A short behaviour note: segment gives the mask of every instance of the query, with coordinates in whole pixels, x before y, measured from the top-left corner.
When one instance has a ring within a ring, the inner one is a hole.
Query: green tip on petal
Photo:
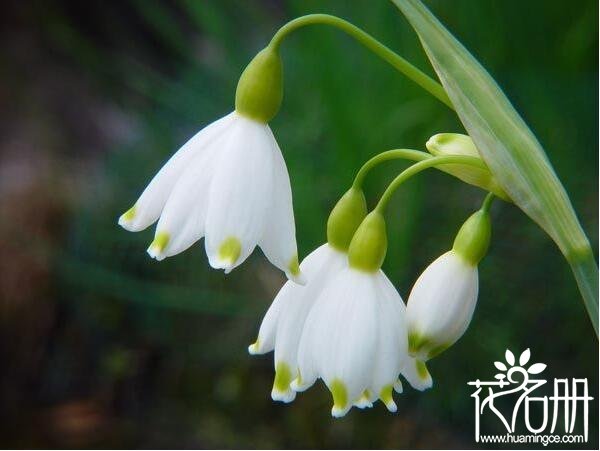
[[[136,212],[136,207],[135,205],[132,207],[124,213],[123,213],[121,217],[123,221],[129,222],[134,219]]]
[[[241,244],[240,240],[234,237],[230,237],[224,240],[219,248],[218,255],[219,259],[222,261],[232,265],[237,261],[241,253]]]
[[[440,354],[448,348],[450,347],[451,343],[439,343],[432,339],[424,336],[417,332],[412,331],[408,335],[408,340],[409,354],[413,357],[425,360],[430,359]],[[425,370],[425,377],[428,373],[423,361],[417,361],[417,370],[419,370],[419,362]]]
[[[159,260],[161,260],[165,257],[161,255],[168,244],[170,239],[169,233],[165,232],[158,232],[149,247],[147,251],[150,256]]]
[[[365,390],[359,398],[354,405],[360,409],[369,408],[373,405],[371,401],[371,394],[369,390]]]
[[[276,372],[273,387],[273,389],[279,392],[285,392],[289,390],[292,379],[292,373],[290,369],[289,365],[284,362],[279,362],[276,366]]]
[[[248,347],[248,352],[252,355],[258,354],[259,353],[259,349],[260,343],[259,345],[259,340],[257,337],[257,339],[254,343],[249,346]]]
[[[330,389],[334,402],[333,410],[343,411],[346,409],[348,402],[347,390],[344,383],[340,379],[335,379],[331,384]]]
[[[386,406],[390,411],[394,412],[398,409],[393,399],[392,393],[393,389],[393,385],[388,385],[383,387],[381,391],[379,397]]]
[[[420,379],[424,380],[428,378],[429,378],[429,373],[425,363],[419,360],[415,362],[417,373]]]
[[[300,275],[300,270],[298,258],[297,254],[293,256],[288,265],[288,269],[291,275],[296,276]]]
[[[119,219],[119,224],[122,225],[127,223],[133,221],[133,218],[135,218],[135,213],[136,207],[135,205],[132,207],[124,213],[123,213]]]

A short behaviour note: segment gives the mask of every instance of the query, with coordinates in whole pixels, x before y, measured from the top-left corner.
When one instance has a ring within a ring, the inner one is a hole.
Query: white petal
[[[276,367],[282,363],[286,365],[294,375],[299,373],[297,359],[299,348],[299,344],[306,318],[325,285],[334,275],[347,266],[347,255],[332,248],[328,244],[324,244],[307,256],[300,266],[302,272],[306,274],[310,282],[305,286],[288,282],[291,286],[290,291],[294,294],[289,297],[282,309],[278,320],[274,359]]]
[[[274,179],[273,188],[273,201],[267,214],[264,231],[259,243],[262,250],[271,263],[286,273],[287,277],[298,282],[304,282],[298,269],[298,261],[291,187],[288,171],[280,149],[271,131],[267,126],[270,138],[273,155],[273,173]]]
[[[191,161],[202,152],[212,142],[224,133],[231,123],[235,113],[231,113],[226,116],[206,126],[184,144],[162,167],[145,189],[133,207],[119,218],[119,225],[130,231],[141,231],[153,223],[158,219],[169,196],[176,182]]]
[[[451,345],[462,336],[469,324],[476,306],[478,287],[478,278],[477,267],[473,267],[451,250],[438,258],[421,274],[414,286],[409,297],[407,312],[407,320],[410,340],[415,341],[410,345],[419,349],[416,353],[413,348],[414,356],[425,360]],[[418,343],[424,343],[421,347]]]
[[[210,188],[205,245],[211,266],[229,271],[243,262],[255,248],[263,232],[266,214],[272,200],[273,166],[273,154],[267,126],[238,115],[224,145],[223,153],[218,162]],[[223,249],[224,243],[232,244],[236,251],[225,254]]]
[[[204,235],[210,184],[214,171],[215,164],[218,159],[219,146],[227,136],[220,136],[189,163],[189,167],[185,170],[174,187],[163,210],[156,228],[155,239],[148,249],[149,254],[158,260],[175,255],[187,249]]]
[[[376,276],[378,292],[377,299],[377,305],[378,323],[377,327],[378,339],[372,378],[370,390],[385,403],[389,410],[395,411],[395,405],[392,398],[392,390],[399,377],[403,357],[407,355],[407,343],[404,304],[396,289],[383,272],[379,271]]]
[[[324,380],[334,396],[335,401],[332,416],[343,416],[360,397],[370,381],[372,358],[376,348],[376,335],[375,280],[372,275],[347,268],[343,270],[325,287],[308,316],[301,340],[301,349],[304,344],[312,355],[313,371]],[[305,362],[301,360],[301,372],[303,379]],[[299,359],[305,358],[300,351]]]
[[[278,321],[282,310],[294,294],[295,289],[298,285],[288,281],[284,285],[278,293],[275,298],[264,317],[260,327],[258,336],[255,342],[248,347],[249,353],[253,355],[266,353],[274,350]]]

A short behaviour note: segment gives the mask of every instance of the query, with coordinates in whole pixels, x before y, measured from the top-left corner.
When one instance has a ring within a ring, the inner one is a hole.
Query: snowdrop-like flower
[[[292,402],[297,394],[291,389],[290,384],[298,375],[298,366],[297,359],[298,347],[305,320],[310,310],[323,288],[332,277],[347,266],[347,254],[326,243],[321,246],[308,255],[300,265],[300,269],[307,279],[308,283],[304,286],[288,281],[280,290],[267,312],[260,327],[258,338],[248,349],[251,354],[263,354],[274,350],[275,377],[271,394],[273,400],[285,402]]]
[[[235,111],[209,125],[196,134],[173,155],[155,176],[132,208],[119,218],[119,224],[129,231],[141,231],[158,220],[154,239],[147,252],[158,261],[186,250],[203,236],[210,266],[228,272],[243,262],[258,245],[273,264],[284,271],[288,277],[297,280],[300,275],[297,256],[291,189],[288,172],[279,147],[267,123],[277,113],[282,97],[281,63],[277,53],[268,48],[257,55],[242,74],[237,89]]]
[[[387,248],[384,219],[379,212],[372,212],[363,221],[352,239],[348,255],[348,266],[340,271],[325,285],[306,318],[298,349],[298,376],[291,385],[295,391],[303,391],[309,387],[320,377],[332,393],[334,404],[331,414],[335,417],[344,416],[354,404],[358,407],[370,407],[375,400],[380,399],[392,413],[397,408],[392,396],[393,389],[401,393],[402,386],[398,378],[401,372],[415,388],[424,389],[431,386],[431,379],[424,364],[408,357],[405,317],[405,307],[398,293],[380,268]]]
[[[470,322],[476,305],[478,292],[478,263],[486,253],[489,244],[491,232],[491,224],[488,211],[484,207],[469,218],[461,228],[455,240],[453,249],[445,253],[428,266],[415,283],[408,300],[407,314],[409,337],[409,350],[410,354],[424,361],[437,355],[453,344],[464,334]]]
[[[306,317],[321,291],[328,281],[347,266],[347,251],[351,238],[366,214],[366,202],[362,190],[352,188],[341,197],[329,216],[327,230],[328,241],[308,255],[299,266],[308,283],[304,286],[288,281],[278,293],[263,319],[256,342],[248,347],[250,354],[263,354],[274,350],[275,378],[271,395],[275,401],[291,402],[297,394],[290,388],[290,384],[298,375],[297,355],[299,342]]]

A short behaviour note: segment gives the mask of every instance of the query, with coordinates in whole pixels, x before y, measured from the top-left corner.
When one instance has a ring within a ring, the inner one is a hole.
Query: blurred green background
[[[0,256],[0,444],[6,447],[113,447],[474,448],[474,407],[467,381],[494,377],[493,360],[501,360],[507,347],[517,354],[530,347],[533,360],[547,363],[546,378],[588,377],[592,395],[598,400],[598,344],[568,266],[551,240],[514,206],[499,202],[493,207],[494,235],[490,253],[480,266],[480,301],[469,330],[455,346],[429,363],[435,386],[423,394],[406,387],[395,416],[379,405],[366,412],[353,411],[343,420],[330,419],[330,397],[320,383],[289,406],[271,402],[272,355],[257,358],[246,355],[263,315],[284,279],[258,251],[228,277],[209,268],[202,244],[158,264],[144,253],[154,229],[133,235],[115,224],[119,215],[130,206],[165,159],[202,126],[231,111],[237,78],[246,64],[284,22],[305,13],[329,12],[354,22],[429,73],[433,73],[412,30],[390,1],[299,0],[207,1],[14,1],[3,2],[0,48]],[[432,133],[463,130],[452,112],[340,32],[314,26],[297,32],[284,43],[285,93],[283,108],[271,125],[283,151],[291,177],[301,258],[325,240],[326,217],[362,162],[377,152],[396,147],[422,148]],[[598,5],[595,0],[561,1],[427,0],[427,4],[491,72],[541,140],[596,250],[598,242]],[[384,268],[405,299],[414,280],[431,260],[448,248],[459,225],[479,204],[483,193],[444,174],[431,172],[407,183],[395,197],[389,211],[389,253]],[[403,164],[397,161],[373,172],[366,186],[370,206]],[[598,448],[598,404],[592,402],[589,448]],[[488,432],[502,433],[497,420],[482,424]]]

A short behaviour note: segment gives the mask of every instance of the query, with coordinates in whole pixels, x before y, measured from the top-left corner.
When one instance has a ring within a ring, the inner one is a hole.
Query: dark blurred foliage
[[[232,110],[237,76],[283,22],[309,12],[328,12],[350,19],[432,74],[416,37],[398,11],[387,1],[304,0],[236,1],[53,1],[4,1],[1,14],[0,157],[0,435],[2,445],[13,447],[314,447],[473,448],[473,402],[466,381],[493,376],[492,361],[501,359],[507,347],[517,353],[531,347],[533,360],[548,363],[547,377],[589,377],[593,397],[598,398],[598,344],[568,267],[552,241],[514,206],[499,202],[494,207],[494,241],[481,267],[480,301],[470,330],[454,347],[429,363],[436,385],[424,394],[407,388],[399,400],[399,413],[391,416],[379,405],[367,412],[352,412],[342,420],[331,420],[329,395],[320,384],[287,406],[271,402],[272,355],[252,359],[245,351],[257,332],[261,317],[284,280],[259,252],[228,277],[209,269],[202,244],[159,264],[144,253],[154,230],[131,234],[117,227],[116,218],[131,205],[163,161],[200,127]],[[316,27],[295,33],[282,47],[286,76],[284,105],[272,126],[286,157],[292,181],[301,257],[325,240],[325,220],[363,160],[393,146],[423,148],[427,138],[437,132],[463,130],[451,112],[348,38],[330,29]],[[541,140],[567,190],[596,249],[598,226],[597,1],[429,0],[428,5],[494,75]],[[405,298],[419,271],[450,245],[456,229],[481,200],[482,192],[433,171],[410,182],[395,196],[389,220],[390,246],[385,269]],[[366,188],[371,206],[402,163],[391,163],[373,173]],[[589,446],[598,448],[597,404],[593,403]],[[500,434],[499,423],[490,421],[481,427]]]

